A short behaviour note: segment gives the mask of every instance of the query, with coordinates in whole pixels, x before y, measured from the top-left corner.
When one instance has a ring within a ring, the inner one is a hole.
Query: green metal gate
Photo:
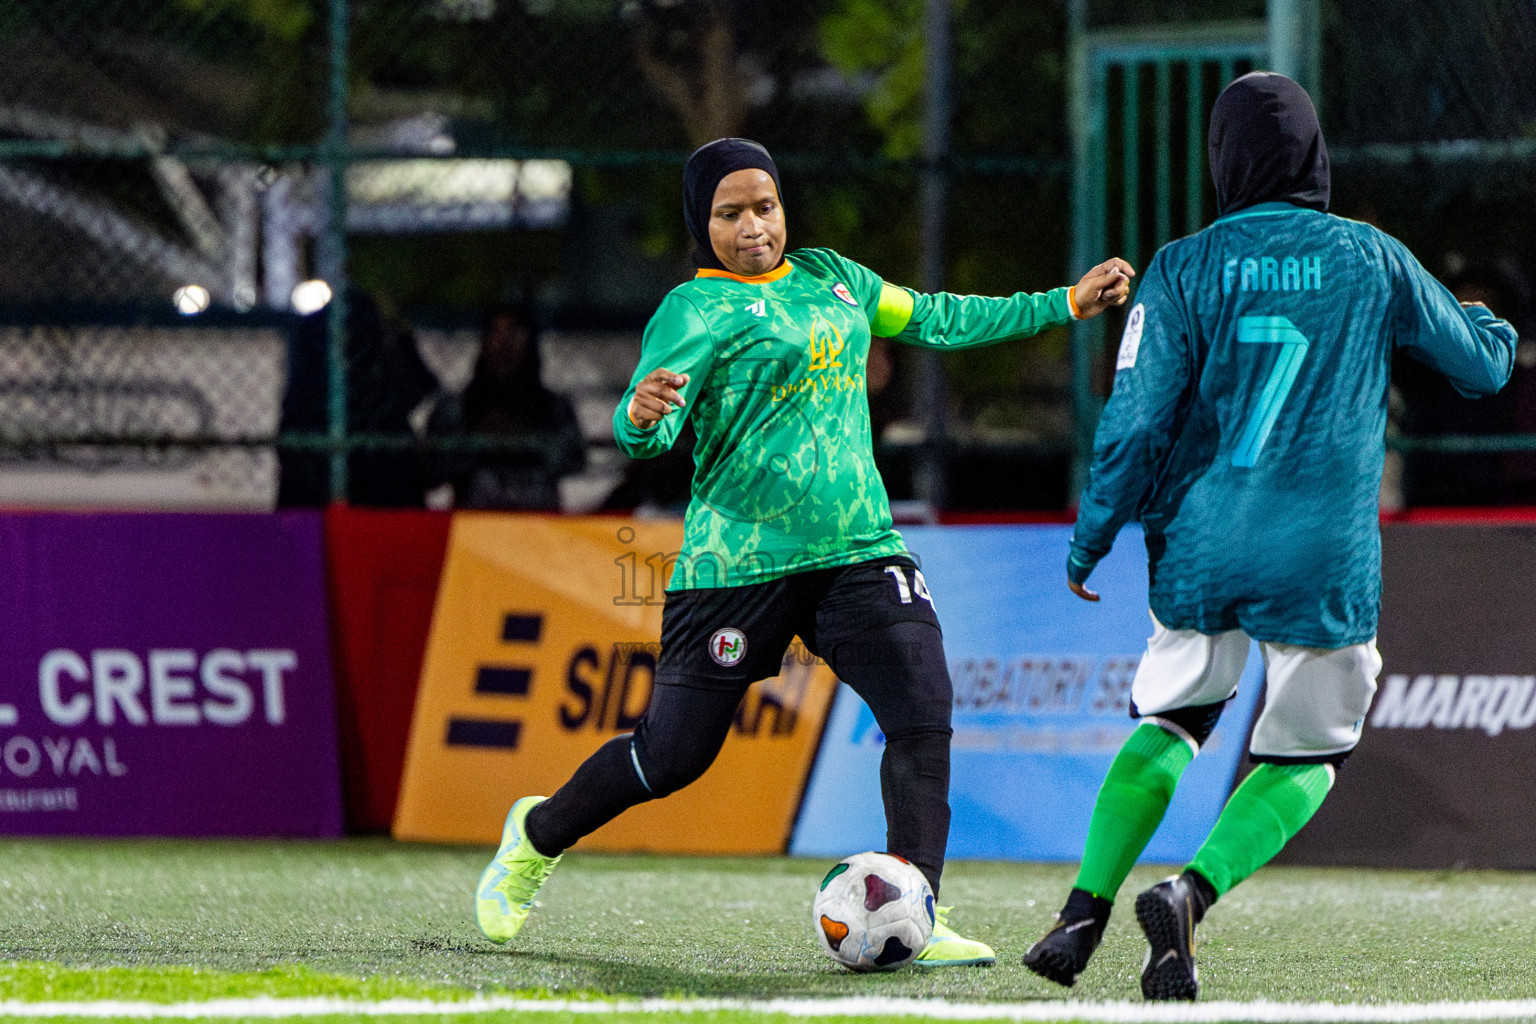
[[[1120,255],[1138,269],[1167,240],[1200,230],[1214,213],[1214,195],[1205,163],[1206,128],[1214,99],[1232,78],[1269,63],[1270,27],[1264,20],[1088,32],[1075,36],[1072,48],[1072,123],[1075,165],[1072,216],[1071,279],[1111,255]],[[1122,319],[1110,314],[1073,326],[1073,390],[1075,421],[1074,495],[1085,485],[1095,428],[1111,382],[1105,362],[1105,337]]]

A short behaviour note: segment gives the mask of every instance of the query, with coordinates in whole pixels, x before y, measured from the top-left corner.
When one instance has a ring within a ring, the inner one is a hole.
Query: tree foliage
[[[884,135],[883,154],[894,159],[916,158],[922,146],[926,44],[923,32],[925,0],[839,0],[820,22],[820,40],[826,60],[859,86],[863,108],[872,125]]]

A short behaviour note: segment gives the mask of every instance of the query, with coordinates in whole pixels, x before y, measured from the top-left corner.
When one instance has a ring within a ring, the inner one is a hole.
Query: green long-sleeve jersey
[[[827,249],[793,251],[776,271],[752,278],[706,269],[668,294],[646,328],[639,365],[613,417],[616,442],[632,458],[654,457],[671,448],[686,417],[691,417],[697,437],[692,498],[686,514],[684,542],[668,590],[745,585],[808,571],[905,553],[905,545],[892,523],[887,494],[875,464],[864,376],[872,334],[927,348],[962,349],[1022,337],[1070,320],[1067,288],[1001,298],[917,293],[887,284],[874,272]],[[647,431],[629,420],[628,406],[641,379],[658,368],[689,376],[681,391],[685,403]]]

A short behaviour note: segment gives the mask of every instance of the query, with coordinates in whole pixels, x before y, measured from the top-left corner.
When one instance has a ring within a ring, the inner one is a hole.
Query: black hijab
[[[1293,80],[1275,73],[1254,71],[1235,80],[1218,97],[1211,115],[1208,152],[1220,213],[1224,215],[1268,201],[1282,201],[1325,212],[1330,198],[1329,157],[1314,106],[1305,90]]]
[[[683,183],[685,224],[696,245],[695,261],[699,266],[722,270],[726,269],[715,254],[709,235],[709,222],[714,196],[720,181],[733,172],[745,169],[761,169],[772,177],[782,205],[782,189],[776,165],[767,150],[756,142],[738,138],[724,138],[702,146],[691,155],[684,168]]]

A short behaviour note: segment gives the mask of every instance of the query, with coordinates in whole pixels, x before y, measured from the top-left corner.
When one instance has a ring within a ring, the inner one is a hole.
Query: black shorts
[[[836,672],[840,658],[850,656],[860,637],[900,622],[919,621],[939,626],[923,575],[909,556],[899,555],[850,565],[793,574],[766,582],[735,587],[692,589],[666,593],[656,682],[713,689],[745,688],[749,683],[779,675],[790,641],[798,635],[812,655],[825,658]],[[856,652],[864,659],[901,658],[910,652],[882,649]]]

